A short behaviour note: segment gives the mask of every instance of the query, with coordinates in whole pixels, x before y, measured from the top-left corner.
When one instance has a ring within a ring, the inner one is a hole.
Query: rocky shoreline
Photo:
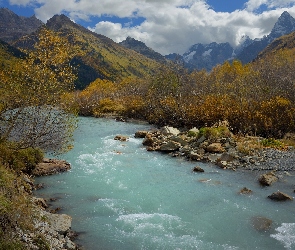
[[[195,128],[188,130],[181,131],[172,127],[167,126],[151,131],[137,131],[134,137],[143,139],[142,143],[148,151],[156,151],[169,154],[174,157],[183,157],[191,161],[213,163],[220,169],[236,171],[240,170],[245,171],[252,171],[260,173],[258,180],[262,186],[269,186],[284,176],[293,175],[289,172],[295,171],[295,149],[291,146],[286,146],[280,149],[271,147],[258,146],[265,138],[249,136],[250,137],[244,137],[242,141],[224,128],[222,133],[213,136],[200,133],[199,129]],[[277,192],[267,197],[274,200],[293,200],[293,197],[281,192]],[[197,166],[191,171],[198,172],[205,172],[201,167]],[[252,191],[244,188],[249,194]],[[253,147],[249,142],[257,146]],[[245,193],[242,189],[240,193]]]
[[[249,170],[261,170],[284,171],[295,171],[295,151],[293,147],[286,147],[282,150],[268,147],[262,147],[246,153],[239,149],[239,141],[230,133],[224,134],[227,136],[215,137],[197,136],[199,130],[195,128],[187,131],[182,131],[182,132],[175,128],[166,126],[158,130],[148,131],[137,131],[134,136],[138,138],[143,138],[143,144],[147,149],[149,151],[157,151],[170,154],[171,156],[178,157],[185,157],[190,160],[195,161],[208,162],[216,164],[219,168],[234,170],[240,169]],[[244,138],[259,143],[265,138],[249,136]],[[246,144],[245,140],[243,143]]]
[[[32,232],[25,232],[20,229],[16,230],[16,235],[26,245],[27,249],[43,249],[66,250],[75,250],[82,249],[81,247],[74,243],[75,238],[77,234],[71,230],[71,225],[72,219],[69,215],[63,214],[58,214],[46,211],[48,207],[47,203],[43,198],[39,198],[32,196],[32,201],[34,204],[34,208],[37,215],[33,225],[34,229]],[[31,195],[33,191],[42,187],[34,185],[32,177],[49,175],[61,173],[70,170],[70,164],[63,160],[49,159],[45,158],[42,162],[38,164],[31,174],[34,176],[24,176],[24,180],[30,187],[28,191]],[[36,238],[40,238],[40,242],[36,242]]]

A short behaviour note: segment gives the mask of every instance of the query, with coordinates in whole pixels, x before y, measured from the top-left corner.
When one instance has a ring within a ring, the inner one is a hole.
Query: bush
[[[17,145],[12,143],[0,143],[0,160],[2,160],[2,163],[5,163],[9,165],[9,167],[19,173],[20,172],[30,174],[39,162],[41,162],[44,156],[43,152],[39,149],[34,148],[18,149],[14,149],[18,146]]]
[[[216,139],[226,137],[230,137],[231,135],[231,133],[228,128],[224,126],[219,126],[221,127],[204,127],[199,130],[198,138],[203,136],[208,139]]]
[[[261,142],[261,144],[265,147],[277,148],[279,149],[284,147],[284,144],[280,141],[273,138],[269,138],[267,139],[263,139]]]

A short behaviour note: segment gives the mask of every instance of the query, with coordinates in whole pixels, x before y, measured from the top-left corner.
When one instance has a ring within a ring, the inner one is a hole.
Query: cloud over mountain
[[[44,22],[55,14],[65,13],[77,22],[80,20],[90,20],[98,17],[105,16],[110,17],[108,21],[99,21],[95,24],[89,24],[89,28],[96,32],[107,36],[118,42],[122,41],[128,36],[132,37],[145,43],[146,45],[163,54],[168,54],[172,52],[182,53],[188,49],[192,44],[199,43],[207,43],[215,42],[219,43],[228,42],[233,46],[237,45],[243,35],[247,35],[251,38],[262,37],[270,32],[274,24],[283,11],[287,10],[291,15],[295,16],[295,1],[283,0],[250,0],[246,2],[242,9],[231,12],[219,12],[215,10],[204,0],[164,0],[160,1],[152,0],[125,0],[124,2],[116,0],[102,0],[98,1],[90,0],[10,0],[10,4],[29,5],[36,6],[35,9],[36,16]],[[262,7],[264,11],[259,11]]]

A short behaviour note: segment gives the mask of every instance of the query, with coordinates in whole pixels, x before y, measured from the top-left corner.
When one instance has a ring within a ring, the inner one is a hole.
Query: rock
[[[65,249],[74,250],[76,249],[76,244],[71,241],[68,237],[65,237],[65,244],[64,245]]]
[[[69,163],[63,160],[51,159],[44,158],[42,162],[38,164],[37,164],[36,168],[32,171],[32,175],[35,176],[42,176],[55,174],[67,171],[71,168]]]
[[[203,159],[203,156],[195,152],[191,152],[188,156],[188,157],[190,160],[199,161]]]
[[[150,147],[154,147],[158,145],[158,139],[150,136],[145,136],[147,137],[143,140],[142,144],[145,146]]]
[[[161,128],[161,133],[164,135],[173,135],[178,136],[176,135],[180,134],[180,132],[177,128],[166,126]]]
[[[126,120],[122,117],[117,117],[114,119],[118,122],[126,122]]]
[[[196,166],[193,168],[193,172],[205,172],[204,169],[200,168],[202,167]]]
[[[44,184],[43,183],[39,183],[39,184],[34,185],[34,189],[36,190],[43,189],[44,188]]]
[[[148,131],[137,131],[135,134],[135,138],[145,138],[148,133]]]
[[[43,215],[47,218],[48,222],[53,230],[54,230],[60,234],[65,234],[71,227],[72,218],[68,215],[64,214],[54,214],[44,211],[43,210]]]
[[[114,140],[125,141],[126,141],[130,138],[129,137],[121,135],[116,135],[118,136],[115,136]]]
[[[177,136],[172,136],[171,138],[170,136],[170,140],[178,143],[183,147],[188,145],[188,142],[185,140]]]
[[[205,140],[206,142],[206,137],[205,136],[201,136],[197,141],[197,144],[200,144],[204,142]]]
[[[243,187],[240,191],[239,193],[242,194],[252,194],[253,192],[253,191],[245,187]]]
[[[34,203],[35,204],[43,209],[44,209],[48,208],[48,206],[46,202],[43,198],[32,197],[32,200]]]
[[[168,141],[168,142],[161,145],[159,149],[159,151],[171,152],[176,151],[180,148],[180,144],[176,142],[172,141]]]
[[[272,222],[273,221],[267,218],[258,216],[255,216],[251,218],[251,223],[255,230],[256,229],[258,231],[267,231],[271,229]]]
[[[34,187],[34,183],[33,182],[30,178],[30,177],[24,174],[23,177],[23,181],[30,185],[32,187]]]
[[[234,160],[235,159],[234,156],[228,153],[223,153],[219,159],[221,160],[219,161],[225,161],[229,162]]]
[[[278,191],[268,196],[268,198],[269,198],[276,201],[282,201],[293,200],[293,197],[290,196],[282,192]]]
[[[271,185],[279,179],[275,176],[274,172],[270,172],[265,174],[264,174],[260,176],[258,180],[259,180],[260,184],[264,186],[269,186]]]
[[[216,154],[210,154],[205,157],[204,158],[204,159],[208,159],[206,160],[213,163],[217,163],[219,158],[220,158],[220,155]]]
[[[221,153],[225,151],[226,150],[222,147],[221,143],[213,143],[211,144],[206,147],[206,151],[212,153]]]
[[[227,161],[218,161],[216,162],[217,166],[218,166],[223,169],[226,169],[228,164]]]

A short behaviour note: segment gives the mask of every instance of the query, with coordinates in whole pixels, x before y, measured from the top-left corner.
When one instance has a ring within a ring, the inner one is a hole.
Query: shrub
[[[208,139],[216,139],[224,137],[230,137],[231,135],[231,133],[228,128],[224,126],[219,126],[221,127],[204,127],[199,130],[198,138],[199,137],[203,136],[206,137]]]
[[[280,141],[273,138],[266,138],[268,139],[263,139],[261,142],[261,143],[264,147],[279,148],[277,149],[282,148],[284,147],[284,144]]]
[[[0,160],[5,163],[9,165],[9,167],[19,173],[20,172],[26,173],[30,174],[31,172],[36,166],[39,162],[41,162],[44,156],[43,152],[39,149],[35,148],[17,149],[14,148],[18,146],[17,145],[12,143],[0,143]]]

